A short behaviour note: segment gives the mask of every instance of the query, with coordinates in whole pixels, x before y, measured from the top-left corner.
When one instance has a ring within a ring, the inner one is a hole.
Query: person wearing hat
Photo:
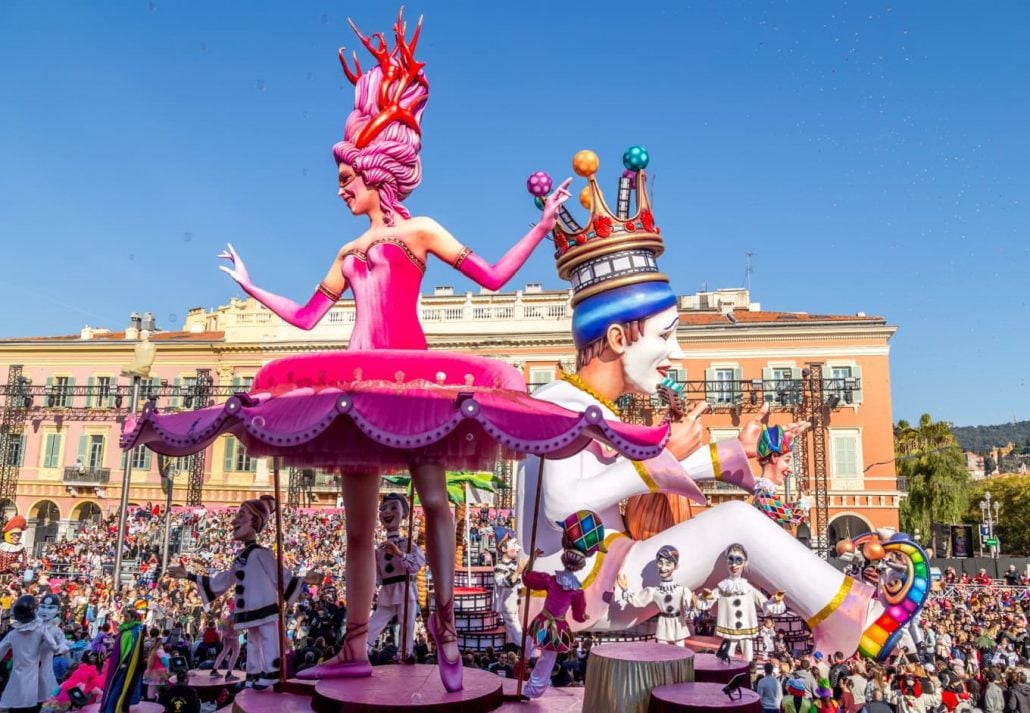
[[[0,574],[12,574],[20,578],[28,566],[27,555],[25,545],[22,540],[23,532],[27,527],[27,523],[24,517],[20,515],[16,515],[3,526],[3,540],[0,544]]]
[[[793,473],[792,435],[782,427],[773,425],[763,428],[758,443],[758,462],[762,469],[761,475],[757,478],[753,492],[753,504],[777,524],[788,526],[795,526],[805,523],[807,518],[807,509],[801,499],[793,503],[786,503],[778,497],[787,477]]]
[[[631,538],[619,507],[628,498],[656,493],[681,496],[707,503],[696,482],[719,480],[751,492],[755,484],[748,458],[758,458],[757,446],[769,407],[763,406],[751,420],[742,420],[739,437],[709,444],[700,417],[708,405],[702,402],[669,424],[670,435],[663,454],[640,462],[619,455],[599,441],[566,458],[526,456],[520,463],[518,479],[519,536],[545,551],[536,563],[550,572],[560,566],[561,542],[551,523],[570,511],[595,510],[610,527],[608,553],[590,556],[585,567],[594,574],[584,588],[590,620],[590,631],[620,631],[639,624],[650,611],[621,606],[614,595],[618,573],[625,574],[631,589],[638,590],[659,546],[670,543],[684,554],[674,580],[697,592],[729,544],[740,541],[752,554],[754,580],[769,591],[790,588],[790,608],[810,623],[818,649],[855,651],[866,629],[875,625],[884,605],[874,600],[875,588],[841,573],[748,503],[728,501],[641,540]],[[606,201],[595,179],[600,160],[589,150],[575,155],[573,168],[589,182],[581,200],[591,213],[584,227],[562,213],[554,230],[558,273],[572,283],[572,333],[577,352],[575,371],[535,390],[532,396],[589,415],[594,424],[622,420],[616,400],[625,393],[653,397],[683,354],[678,347],[679,299],[656,262],[664,249],[663,237],[655,225],[646,187],[647,152],[639,146],[626,150],[615,210]],[[784,425],[785,431],[796,437],[808,424]],[[638,522],[656,513],[643,505]],[[533,515],[539,489],[540,517]],[[539,609],[539,601],[531,603],[531,612]]]
[[[245,544],[228,569],[209,576],[189,572],[181,565],[168,567],[168,574],[175,578],[186,578],[197,586],[203,604],[209,605],[232,586],[235,595],[233,617],[233,627],[247,631],[247,676],[254,688],[266,688],[278,681],[280,661],[278,655],[280,618],[277,591],[277,565],[275,555],[267,548],[256,544],[257,534],[263,530],[278,504],[272,496],[264,495],[257,499],[243,501],[232,523],[232,538]],[[289,606],[300,596],[302,581],[311,584],[318,584],[322,577],[318,572],[310,572],[302,579],[287,570],[283,570],[284,599]]]
[[[782,702],[782,706],[784,713],[814,713],[814,706],[810,698],[806,696],[805,682],[798,678],[789,678],[785,684],[786,694],[783,698]]]
[[[785,593],[781,591],[769,598],[742,577],[748,563],[747,551],[740,543],[734,543],[727,548],[725,555],[727,568],[730,576],[720,581],[715,590],[703,590],[696,607],[701,610],[707,610],[718,603],[718,613],[716,633],[730,643],[728,654],[733,657],[739,645],[743,659],[749,663],[754,659],[753,640],[758,632],[758,620],[756,610],[760,608],[767,615],[781,615],[787,610],[783,600]]]
[[[383,497],[379,507],[379,521],[386,531],[386,539],[376,547],[376,573],[379,586],[375,609],[368,621],[368,634],[369,650],[390,621],[396,618],[399,623],[404,619],[405,603],[407,598],[407,619],[404,625],[406,633],[404,659],[413,655],[415,620],[417,609],[417,587],[415,576],[425,566],[426,560],[419,546],[401,535],[400,527],[411,508],[405,496],[395,493],[389,493]]]
[[[658,611],[658,621],[655,633],[656,642],[685,646],[685,641],[691,634],[688,623],[692,617],[693,609],[693,596],[690,589],[674,581],[674,574],[680,559],[679,551],[671,545],[664,545],[658,551],[655,558],[655,566],[659,579],[659,585],[645,587],[635,592],[629,592],[627,577],[621,573],[617,579],[617,584],[623,591],[623,601],[628,605],[639,608],[655,605]]]
[[[815,710],[819,713],[837,713],[839,707],[836,701],[833,697],[833,691],[827,678],[820,678],[815,693]]]
[[[527,562],[519,560],[520,545],[514,531],[506,527],[500,526],[494,528],[494,536],[498,558],[494,568],[494,601],[495,609],[503,621],[508,642],[516,647],[522,644],[522,629],[519,613],[519,597],[518,592],[521,582],[521,576]]]
[[[21,595],[12,606],[11,615],[12,619],[11,630],[0,642],[0,661],[12,654],[11,668],[7,684],[0,696],[0,708],[8,710],[12,713],[27,713],[38,710],[40,704],[51,695],[52,689],[48,687],[48,680],[42,675],[41,660],[44,654],[55,650],[58,642],[53,638],[46,623],[36,617],[37,601],[32,595]]]
[[[604,525],[596,513],[584,510],[576,512],[557,523],[562,530],[563,551],[561,556],[562,570],[549,574],[532,570],[539,549],[531,555],[523,580],[528,591],[540,591],[545,593],[543,608],[531,624],[529,646],[540,648],[540,655],[530,677],[523,690],[527,698],[538,698],[545,693],[551,682],[551,673],[558,654],[573,651],[574,639],[566,617],[570,608],[574,620],[580,623],[587,622],[586,603],[581,584],[575,573],[583,569],[588,556],[604,550]]]

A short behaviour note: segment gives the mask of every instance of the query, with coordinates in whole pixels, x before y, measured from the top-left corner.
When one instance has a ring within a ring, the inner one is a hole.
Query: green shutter
[[[740,368],[733,368],[733,382],[732,386],[733,394],[733,404],[739,405],[743,403],[743,391],[741,386],[741,382],[743,379],[743,370]]]
[[[141,446],[143,449],[144,458],[143,463],[142,470],[148,472],[151,468],[151,463],[152,451],[144,446]]]
[[[26,444],[26,437],[24,433],[19,435],[19,446],[17,462],[14,465],[18,467],[22,467],[24,465],[24,461]]]
[[[120,463],[120,469],[124,472],[127,465],[127,457],[128,451],[124,450],[121,450]]]
[[[173,384],[173,389],[171,401],[171,408],[177,409],[182,407],[181,385],[182,381],[181,377],[175,377]]]
[[[118,384],[118,378],[115,374],[110,377],[110,389],[108,399],[108,408],[115,408],[115,404],[116,392]]]
[[[763,389],[763,399],[765,403],[774,403],[776,396],[776,384],[772,367],[766,367],[762,369]]]
[[[226,439],[224,461],[223,466],[223,470],[227,472],[234,471],[235,439],[235,438],[231,436]]]
[[[860,404],[863,400],[863,388],[864,384],[862,382],[862,368],[858,366],[852,366],[852,375],[856,380],[856,386],[858,387],[853,390],[852,401],[853,404]]]
[[[717,397],[715,379],[715,368],[705,368],[705,385],[706,401],[711,405],[715,405]]]
[[[84,433],[79,435],[77,459],[84,464],[86,463],[87,435]]]
[[[240,391],[241,381],[240,377],[233,377],[232,382],[233,393],[236,393]]]
[[[95,377],[91,376],[87,380],[87,386],[86,407],[89,408],[99,407],[99,397],[93,392],[96,387],[96,381]]]
[[[74,394],[73,392],[75,384],[75,378],[70,376],[68,379],[68,383],[65,401],[66,406],[70,408],[75,406],[74,399]]]

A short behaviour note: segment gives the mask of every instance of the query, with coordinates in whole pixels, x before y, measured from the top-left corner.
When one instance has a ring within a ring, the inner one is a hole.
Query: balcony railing
[[[63,480],[67,483],[97,484],[110,482],[111,468],[85,468],[81,469],[76,466],[65,467],[64,472]]]

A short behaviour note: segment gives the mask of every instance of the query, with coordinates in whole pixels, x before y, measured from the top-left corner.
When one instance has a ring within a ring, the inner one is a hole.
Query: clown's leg
[[[370,650],[381,634],[386,627],[395,616],[400,617],[397,606],[387,605],[377,605],[376,609],[373,611],[368,623],[367,650]]]
[[[530,698],[537,698],[543,695],[551,684],[551,675],[557,655],[557,652],[549,650],[542,651],[530,676],[523,688],[524,695]]]
[[[226,677],[232,676],[240,656],[240,651],[239,638],[237,633],[231,633],[226,638],[227,640],[224,644],[223,652],[228,649],[229,653]]]
[[[517,597],[513,596],[504,604],[504,610],[502,616],[509,641],[517,646],[521,645],[522,637],[522,629],[518,610]]]
[[[742,658],[749,663],[753,661],[754,657],[753,642],[751,639],[745,639],[740,642],[742,653]]]
[[[653,563],[655,552],[663,545],[671,545],[690,555],[681,559],[674,576],[676,581],[696,591],[702,587],[711,574],[725,572],[725,550],[732,543],[741,543],[748,552],[748,567],[745,577],[754,583],[771,591],[784,590],[789,608],[804,618],[813,631],[817,651],[856,651],[863,631],[876,612],[871,611],[873,588],[844,575],[805,547],[755,508],[739,500],[716,506],[647,540],[634,543],[622,566],[632,588],[641,586],[643,572]]]

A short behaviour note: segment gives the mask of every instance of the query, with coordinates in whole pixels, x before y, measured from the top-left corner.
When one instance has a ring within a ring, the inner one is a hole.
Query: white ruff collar
[[[724,594],[741,595],[748,594],[751,588],[747,581],[741,577],[730,577],[719,582],[718,587],[719,591]]]
[[[581,589],[581,584],[577,577],[571,572],[563,570],[555,573],[555,579],[558,585],[567,591],[571,591]]]
[[[0,541],[0,552],[19,552],[25,550],[25,545],[22,543],[16,544],[5,541]]]

